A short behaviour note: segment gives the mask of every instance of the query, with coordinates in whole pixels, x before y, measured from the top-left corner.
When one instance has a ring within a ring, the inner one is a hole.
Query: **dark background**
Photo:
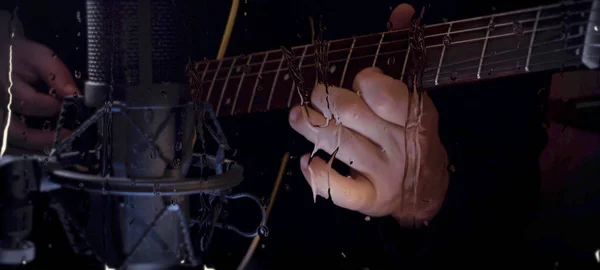
[[[552,226],[533,227],[531,221],[538,205],[539,175],[537,158],[546,141],[539,110],[538,89],[549,86],[549,73],[527,76],[441,89],[430,94],[440,114],[440,135],[456,171],[452,176],[446,204],[430,228],[419,230],[401,229],[388,218],[376,218],[366,221],[364,215],[341,209],[320,198],[313,203],[310,189],[299,171],[298,156],[312,150],[312,145],[288,127],[286,110],[220,119],[232,146],[237,150],[235,158],[245,167],[245,181],[234,191],[248,191],[268,200],[283,154],[290,151],[291,155],[269,222],[270,234],[260,242],[252,264],[257,267],[273,269],[399,269],[476,266],[482,268],[531,266],[554,270],[559,260],[561,269],[572,269],[573,264],[593,263],[594,237],[588,237],[586,242],[572,242],[569,237],[594,231],[583,223],[577,227],[582,231],[566,233]],[[277,48],[282,45],[298,45],[311,42],[308,16],[322,16],[327,27],[325,39],[333,39],[385,30],[389,14],[399,1],[346,1],[336,0],[316,1],[241,0],[238,16],[227,55],[233,55]],[[84,1],[59,0],[43,1],[24,0],[20,2],[22,19],[27,37],[53,48],[70,69],[83,71],[80,87],[86,75],[85,24],[76,21],[77,10],[85,23]],[[176,1],[186,19],[191,57],[198,60],[215,58],[229,11],[230,1]],[[425,23],[433,23],[534,6],[548,1],[436,1],[411,2],[417,11],[425,5]],[[251,242],[231,233],[219,231],[215,235],[207,263],[219,269],[235,269]],[[39,246],[38,253],[47,253],[35,264],[45,269],[56,268],[79,261],[66,246],[59,226],[55,224],[42,229],[36,228],[37,235],[55,235]],[[240,204],[231,203],[228,221],[255,224],[258,214]]]

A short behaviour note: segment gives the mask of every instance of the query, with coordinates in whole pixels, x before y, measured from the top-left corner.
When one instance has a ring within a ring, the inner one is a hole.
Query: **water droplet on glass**
[[[47,155],[49,155],[51,151],[49,147],[44,147],[44,153]]]
[[[180,159],[177,159],[173,160],[173,166],[174,168],[178,168],[180,164],[181,160]]]
[[[491,7],[492,11],[496,11],[496,7],[494,6]]]
[[[78,187],[79,187],[80,190],[83,190],[84,188],[84,184],[83,183],[79,183]]]
[[[56,79],[56,75],[54,73],[50,73],[48,77],[50,81],[54,81]]]
[[[247,64],[246,64],[243,69],[243,72],[246,73],[246,74],[251,72],[251,66]]]
[[[56,90],[54,88],[50,88],[49,91],[49,95],[55,98],[56,96]]]
[[[130,182],[131,186],[135,186],[136,184],[136,182],[133,178]]]
[[[514,21],[512,27],[513,25],[513,32],[515,35],[519,35],[519,36],[524,34],[524,32],[523,28],[522,23],[518,21]]]
[[[59,34],[57,34],[56,33],[55,38],[59,38]]]
[[[365,219],[365,221],[370,221],[371,220],[370,216],[366,216]]]
[[[175,145],[175,150],[177,151],[181,151],[183,147],[183,145],[181,141],[178,141]]]
[[[165,91],[161,91],[161,96],[164,98],[168,97],[167,96],[167,92]]]
[[[157,152],[155,148],[151,148],[149,151],[149,157],[152,159],[156,159],[157,155]]]
[[[27,261],[25,257],[22,257],[21,262],[22,265],[26,265],[27,263]]]
[[[151,109],[146,109],[144,113],[144,119],[146,123],[151,123],[153,119],[153,110]]]
[[[575,51],[575,55],[579,56],[580,54],[580,48],[577,48]]]
[[[76,14],[76,18],[79,23],[81,23],[81,11],[77,11]]]
[[[246,16],[247,16],[247,12],[244,12],[243,15]]]
[[[444,23],[448,22],[448,19],[444,17],[443,16],[442,20]]]
[[[445,35],[447,36],[444,36],[443,41],[443,45],[446,46],[450,46],[452,41],[450,36],[449,35]]]
[[[331,74],[332,73],[333,74],[336,70],[336,65],[331,65],[329,70]]]
[[[77,32],[77,36],[80,37],[81,36],[81,32]]]
[[[291,176],[292,174],[291,170],[290,172],[289,170],[286,174],[287,176]]]
[[[453,73],[450,77],[450,78],[452,81],[456,81],[458,74],[457,72],[453,72]]]
[[[289,73],[286,73],[283,78],[285,82],[286,81],[289,80],[290,76]]]
[[[521,68],[520,63],[520,61],[516,61],[516,65],[517,69],[520,69]]]
[[[387,59],[387,65],[390,66],[394,64],[395,64],[396,59],[395,56],[389,56]]]
[[[449,171],[454,173],[455,171],[456,173],[456,169],[454,165],[452,163],[449,167]]]
[[[495,24],[494,22],[490,22],[488,26],[488,30],[489,32],[493,32],[495,29]]]
[[[388,21],[386,25],[387,30],[389,31],[393,29],[393,23],[390,21]]]
[[[134,169],[138,167],[138,164],[136,162],[132,162],[131,164],[130,162],[130,167]]]
[[[341,252],[341,256],[344,258],[346,258],[347,257],[345,253],[343,252]]]
[[[43,124],[42,130],[45,131],[50,131],[51,126],[51,122],[48,120],[46,120]]]
[[[490,75],[491,76],[494,70],[495,69],[491,68],[488,73],[488,75]]]
[[[178,201],[177,198],[173,197],[171,199],[171,205],[176,206],[174,205],[178,205]]]
[[[285,185],[285,189],[287,192],[291,191],[291,188],[289,184],[287,184]]]
[[[75,78],[77,79],[81,79],[82,74],[81,73],[80,71],[76,70],[75,69],[74,74]]]

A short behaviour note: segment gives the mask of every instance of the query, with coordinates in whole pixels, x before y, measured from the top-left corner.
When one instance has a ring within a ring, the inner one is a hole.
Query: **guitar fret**
[[[291,107],[291,103],[292,99],[294,93],[293,92],[295,88],[295,82],[293,82],[292,85],[288,99],[288,103],[287,106],[290,107]],[[306,45],[304,48],[303,53],[299,62],[298,69],[300,70],[302,66],[303,61],[306,54],[307,50],[310,45]]]
[[[530,59],[531,56],[536,33],[539,20],[542,9],[540,6],[536,15],[536,20],[535,20],[531,35],[530,44],[529,46],[528,53],[525,66],[525,71],[529,71],[529,67]]]
[[[410,43],[409,43],[406,55],[404,61],[402,70],[400,78],[401,81],[403,81],[405,72],[407,65],[408,60],[411,49]]]
[[[383,40],[385,36],[385,33],[386,32],[382,33],[376,52],[372,66],[373,67],[375,67],[379,53],[381,46]]]
[[[443,61],[445,52],[447,46],[444,44],[443,48],[442,46],[442,51],[440,57],[437,70],[435,79],[434,83],[437,87],[438,83],[439,76]],[[450,32],[451,34],[452,23],[450,23],[448,27],[447,35],[449,38]]]
[[[210,61],[207,61],[206,64],[206,66],[202,74],[200,81],[203,82],[206,74],[207,74],[208,68],[209,70]]]
[[[272,98],[275,88],[278,78],[280,70],[282,66],[285,56],[283,53],[275,76],[272,84],[272,88],[270,94],[267,105],[267,111],[268,109],[269,111],[272,99]]]
[[[343,85],[344,80],[348,65],[350,61],[351,56],[356,42],[356,38],[355,36],[351,45],[349,53],[347,57],[343,71],[340,82],[340,87],[344,86]]]
[[[244,79],[246,72],[243,72],[240,78],[240,83],[239,81],[238,86],[236,92],[231,110],[231,115],[233,115],[235,111],[236,106],[239,95]],[[250,63],[252,58],[252,55],[249,55],[246,65],[247,67]]]
[[[250,113],[254,101],[255,93],[256,95],[256,90],[260,81],[261,76],[262,72],[263,69],[269,54],[269,52],[268,51],[265,55],[258,73],[255,84],[253,90],[248,109],[248,113]]]
[[[487,46],[488,41],[490,32],[490,25],[494,23],[494,17],[492,16],[488,25],[488,29],[486,33],[486,35],[483,46],[481,54],[480,59],[479,65],[477,73],[477,79],[480,79],[481,77],[480,73],[481,75],[482,66],[484,58],[486,52]]]
[[[214,84],[216,81],[217,76],[221,67],[223,60],[221,59],[213,76],[212,82],[211,82],[206,99],[207,103],[210,98]]]
[[[228,73],[223,85],[222,90],[219,101],[217,107],[216,111],[216,115],[219,115],[220,108],[222,103],[222,99],[223,99],[226,88],[227,88],[228,82],[230,78],[231,73],[233,70],[235,66],[236,62],[238,58],[237,57],[233,59],[231,66],[229,69]]]

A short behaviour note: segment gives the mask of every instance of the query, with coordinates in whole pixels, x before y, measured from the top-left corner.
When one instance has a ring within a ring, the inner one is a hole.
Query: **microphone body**
[[[160,179],[164,177],[185,176],[190,165],[195,138],[194,115],[192,106],[187,106],[184,96],[187,87],[185,78],[184,31],[183,19],[173,1],[145,0],[87,0],[88,79],[85,86],[85,101],[87,106],[99,108],[110,105],[112,100],[124,102],[128,109],[119,113],[107,114],[99,121],[98,130],[102,146],[102,174],[119,177]],[[102,250],[109,266],[116,267],[127,258],[127,269],[168,269],[176,267],[181,259],[180,247],[184,242],[177,213],[171,212],[156,221],[162,211],[171,203],[178,203],[187,219],[188,213],[187,196],[161,197],[161,187],[156,184],[154,196],[120,196],[92,195],[92,209],[90,223],[94,228],[91,243]],[[144,237],[147,227],[154,223],[154,228]]]

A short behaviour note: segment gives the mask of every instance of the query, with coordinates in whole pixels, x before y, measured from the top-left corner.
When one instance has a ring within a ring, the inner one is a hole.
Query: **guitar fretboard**
[[[585,36],[590,24],[588,19],[592,8],[592,1],[584,1],[551,5],[425,26],[426,64],[422,79],[424,89],[429,89],[440,86],[558,68],[581,64]],[[212,104],[218,116],[241,114],[288,107],[300,102],[283,54],[279,49],[251,54],[195,63],[194,74],[202,83],[201,100],[205,100]],[[408,29],[404,29],[331,41],[328,46],[329,71],[328,80],[329,85],[351,88],[355,75],[365,67],[379,67],[387,74],[397,79],[405,81],[412,70],[411,51],[408,38]],[[291,48],[296,56],[307,87],[314,86],[316,77],[313,44]]]

